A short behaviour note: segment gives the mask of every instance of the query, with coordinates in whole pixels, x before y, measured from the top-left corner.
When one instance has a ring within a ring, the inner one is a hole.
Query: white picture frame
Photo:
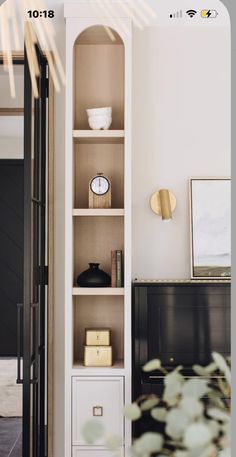
[[[231,277],[231,179],[227,177],[217,178],[219,177],[209,178],[189,178],[190,204],[190,217],[191,261],[191,279],[215,279],[220,280],[225,279],[229,280]]]

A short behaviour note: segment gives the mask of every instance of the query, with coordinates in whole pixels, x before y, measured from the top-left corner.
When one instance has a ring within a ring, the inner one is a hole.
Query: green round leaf
[[[227,412],[223,410],[216,408],[209,408],[207,411],[208,416],[209,416],[214,419],[220,421],[225,422],[229,422],[230,420],[230,414]]]
[[[174,408],[169,412],[168,412],[166,420],[166,432],[169,436],[175,440],[177,440],[181,438],[190,422],[190,420],[186,413],[182,410],[178,408]]]
[[[185,380],[183,376],[177,371],[174,371],[165,376],[164,382],[165,386],[179,385],[183,384]]]
[[[152,418],[159,422],[164,422],[166,421],[167,411],[165,408],[153,408],[151,412],[151,414]]]
[[[208,393],[209,389],[208,384],[208,380],[200,379],[191,379],[187,381],[186,381],[182,389],[182,394],[183,396],[192,397],[199,399],[206,395]]]
[[[132,405],[126,405],[124,408],[124,413],[125,417],[126,417],[132,421],[138,420],[141,416],[142,415],[141,412],[140,407],[135,403],[130,404]]]
[[[161,451],[163,444],[163,438],[160,434],[151,432],[147,432],[142,435],[141,438],[137,439],[134,444],[133,447],[135,454],[143,457],[144,456],[148,456],[154,453]]]
[[[106,440],[105,446],[110,450],[114,451],[118,449],[123,445],[123,441],[122,441],[121,437],[113,435],[114,436],[109,436]]]
[[[191,420],[196,419],[202,416],[204,408],[203,409],[203,405],[200,401],[193,397],[190,397],[184,396],[180,402],[180,407]]]
[[[212,438],[212,434],[210,429],[206,424],[202,423],[193,423],[189,425],[185,431],[184,436],[184,445],[189,449],[199,448],[202,447],[206,446],[211,442]]]
[[[145,372],[149,372],[160,369],[161,367],[161,361],[158,359],[154,359],[150,361],[143,367],[143,371]]]
[[[182,391],[182,380],[180,380],[177,373],[173,376],[167,381],[167,384],[165,388],[163,396],[163,400],[170,406],[174,406],[178,403],[179,397]]]
[[[230,369],[227,364],[225,360],[219,353],[213,352],[212,356],[220,371],[224,373],[227,380],[230,385],[231,385],[231,373]]]
[[[193,369],[196,374],[200,376],[206,376],[207,372],[206,373],[206,368],[199,365],[193,365]]]
[[[209,420],[207,423],[210,429],[212,434],[212,438],[215,439],[217,438],[220,432],[220,426],[218,422],[214,420]]]
[[[104,436],[105,430],[103,425],[100,421],[96,420],[89,420],[84,426],[82,430],[82,433],[86,442],[89,444],[93,444],[98,440]]]
[[[217,370],[217,366],[215,362],[212,363],[207,366],[206,367],[205,369],[207,374],[211,374],[215,372]]]
[[[152,398],[148,399],[142,403],[140,407],[141,409],[141,411],[147,411],[153,408],[157,405],[159,404],[159,399],[157,398]]]

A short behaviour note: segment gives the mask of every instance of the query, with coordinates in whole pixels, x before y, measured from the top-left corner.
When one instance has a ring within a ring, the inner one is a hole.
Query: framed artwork
[[[231,276],[231,182],[230,178],[190,178],[190,204],[191,226],[191,275],[192,279],[229,279]]]

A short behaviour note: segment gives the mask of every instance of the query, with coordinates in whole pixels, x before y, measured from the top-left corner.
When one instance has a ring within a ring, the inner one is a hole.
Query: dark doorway
[[[6,394],[1,388],[2,397],[7,398],[6,407],[0,409],[0,457],[47,457],[48,445],[47,429],[48,423],[48,349],[47,345],[48,319],[48,236],[47,232],[48,222],[48,131],[49,112],[48,95],[48,73],[47,62],[44,55],[36,44],[37,57],[40,74],[37,79],[39,98],[35,99],[32,93],[31,79],[27,57],[13,62],[17,67],[16,75],[20,72],[22,88],[18,93],[22,98],[15,103],[8,99],[5,89],[2,93],[3,97],[0,101],[0,116],[11,116],[3,121],[0,139],[1,158],[0,163],[0,326],[0,375],[6,372],[7,376],[0,378],[0,386],[8,390]],[[9,146],[9,150],[5,149],[6,140],[11,139],[4,126],[12,124],[23,130],[20,135],[22,150],[18,151],[15,140],[19,135],[19,131],[13,133]],[[24,65],[23,77],[18,67]],[[9,375],[12,391],[9,392]],[[16,389],[19,402],[15,401]],[[12,443],[13,436],[15,445],[13,450]],[[0,65],[4,62],[0,59]],[[21,120],[15,118],[20,116]]]
[[[24,235],[24,214],[23,210],[24,204],[24,171],[23,160],[0,160],[0,357],[17,357],[17,303],[22,303],[23,297],[23,257]]]

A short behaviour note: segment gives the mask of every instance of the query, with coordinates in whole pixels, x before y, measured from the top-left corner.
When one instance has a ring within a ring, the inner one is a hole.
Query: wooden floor
[[[22,418],[0,418],[0,457],[22,457]]]
[[[22,385],[16,383],[17,371],[17,359],[4,358],[0,359],[0,417],[15,418],[22,417]]]

